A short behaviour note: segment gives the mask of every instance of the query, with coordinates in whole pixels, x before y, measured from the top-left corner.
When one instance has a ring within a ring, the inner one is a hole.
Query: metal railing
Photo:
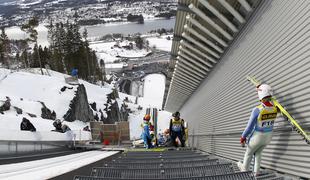
[[[43,151],[48,150],[57,149],[74,148],[77,143],[84,142],[91,139],[90,137],[90,133],[85,133],[81,130],[72,130],[74,131],[69,131],[65,133],[56,132],[50,131],[39,131],[35,132],[21,131],[10,131],[9,133],[13,133],[17,137],[10,137],[10,135],[5,132],[2,132],[0,143],[0,156],[10,155],[15,154],[21,154],[34,153]],[[53,139],[52,137],[56,137]]]

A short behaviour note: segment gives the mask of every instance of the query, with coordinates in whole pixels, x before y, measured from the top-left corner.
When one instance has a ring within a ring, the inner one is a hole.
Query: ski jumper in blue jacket
[[[242,134],[240,142],[243,146],[247,141],[247,148],[244,157],[243,164],[238,163],[238,165],[242,171],[248,171],[249,169],[252,158],[255,157],[254,169],[253,170],[256,175],[260,174],[259,173],[261,158],[263,149],[268,145],[272,138],[272,133],[275,119],[276,119],[278,111],[277,107],[273,103],[271,97],[272,95],[270,86],[263,84],[258,87],[258,93],[261,103],[261,104],[253,109],[250,118],[246,127]],[[245,140],[248,138],[248,141]]]
[[[150,134],[149,125],[150,116],[149,115],[145,115],[143,120],[143,124],[142,129],[143,127],[142,133],[141,135],[144,142],[145,149],[146,148],[152,148],[152,143],[151,145],[152,138]]]

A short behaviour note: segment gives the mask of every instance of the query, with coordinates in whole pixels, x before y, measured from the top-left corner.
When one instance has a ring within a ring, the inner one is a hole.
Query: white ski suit
[[[244,170],[248,171],[250,166],[250,165],[253,155],[255,156],[254,173],[258,173],[259,172],[262,153],[263,149],[268,145],[272,138],[272,133],[274,122],[277,116],[277,112],[278,112],[277,108],[270,102],[268,106],[262,103],[262,104],[256,107],[252,110],[251,116],[246,128],[242,134],[242,138],[245,138],[249,136],[246,152],[245,152],[243,164]]]

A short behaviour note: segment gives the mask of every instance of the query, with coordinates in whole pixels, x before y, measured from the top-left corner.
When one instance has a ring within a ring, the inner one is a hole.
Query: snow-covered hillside
[[[52,124],[54,120],[44,119],[41,116],[41,111],[42,105],[42,101],[48,109],[56,112],[56,118],[63,119],[64,114],[69,110],[69,105],[74,96],[77,86],[73,86],[65,83],[64,77],[68,76],[51,70],[48,71],[44,70],[45,73],[50,75],[40,75],[39,69],[31,69],[15,72],[5,69],[0,69],[0,107],[10,97],[11,106],[10,110],[0,113],[0,120],[3,125],[0,128],[0,140],[67,140],[72,138],[72,134],[68,134],[64,135],[56,132],[51,132],[54,128]],[[130,101],[126,103],[132,112],[129,115],[131,139],[139,138],[141,133],[141,123],[147,107],[156,107],[160,109],[164,87],[157,84],[162,80],[160,75],[150,75],[146,80],[144,93],[148,96],[144,98],[139,98],[139,103],[135,105],[135,97],[123,93],[119,93],[120,98],[118,101],[119,106],[126,97]],[[85,86],[89,103],[96,102],[97,109],[105,109],[104,105],[107,101],[107,94],[112,92],[112,85],[98,86],[82,80],[78,81]],[[80,132],[85,133],[76,138],[89,139],[91,135],[87,132],[81,131],[88,123],[77,120],[73,122],[64,122],[73,130],[72,133],[80,134]],[[171,113],[164,111],[159,111],[159,130],[167,129]],[[23,117],[28,118],[38,131],[36,133],[30,132],[20,131],[20,124]],[[22,109],[22,114],[18,114],[14,107]],[[142,110],[138,110],[138,105],[144,106]],[[63,87],[67,87],[64,91],[60,91]],[[164,80],[161,84],[165,85]],[[94,114],[98,112],[93,111]],[[32,117],[34,115],[37,117]]]
[[[54,120],[45,119],[41,118],[41,110],[42,106],[41,101],[45,104],[48,109],[56,112],[56,118],[63,119],[64,114],[68,111],[70,103],[74,96],[77,86],[69,85],[65,83],[64,78],[67,75],[52,71],[48,71],[51,76],[45,75],[40,75],[39,70],[35,69],[24,71],[14,72],[4,69],[0,69],[0,106],[2,106],[7,99],[7,96],[10,100],[11,106],[10,110],[3,112],[0,116],[1,123],[6,126],[0,126],[0,139],[10,140],[21,138],[24,140],[29,140],[32,138],[36,139],[45,140],[44,138],[50,139],[50,134],[54,134],[54,137],[59,140],[63,140],[67,137],[60,138],[58,132],[51,132],[54,128],[52,124]],[[104,105],[107,101],[107,94],[111,93],[112,91],[110,86],[106,86],[102,87],[94,85],[82,80],[78,81],[85,86],[89,102],[90,103],[96,102],[98,109],[104,109]],[[23,117],[28,118],[38,131],[36,133],[24,132],[20,132],[20,124]],[[89,124],[78,120],[73,122],[64,122],[74,131],[79,131]],[[11,136],[10,134],[16,134],[15,132],[21,133],[22,137]],[[22,109],[22,114],[18,114],[16,109],[14,107]],[[33,137],[33,134],[37,134],[40,133],[40,138]],[[60,91],[63,87],[67,87],[64,91]],[[119,95],[123,98],[128,97],[125,95]],[[34,115],[37,117],[32,117]]]

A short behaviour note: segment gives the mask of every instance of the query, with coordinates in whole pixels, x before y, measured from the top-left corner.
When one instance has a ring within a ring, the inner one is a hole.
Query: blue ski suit
[[[152,148],[152,146],[151,142],[152,138],[150,134],[149,128],[149,124],[148,121],[144,121],[143,124],[143,128],[142,133],[141,135],[144,142],[144,146],[147,148]]]

